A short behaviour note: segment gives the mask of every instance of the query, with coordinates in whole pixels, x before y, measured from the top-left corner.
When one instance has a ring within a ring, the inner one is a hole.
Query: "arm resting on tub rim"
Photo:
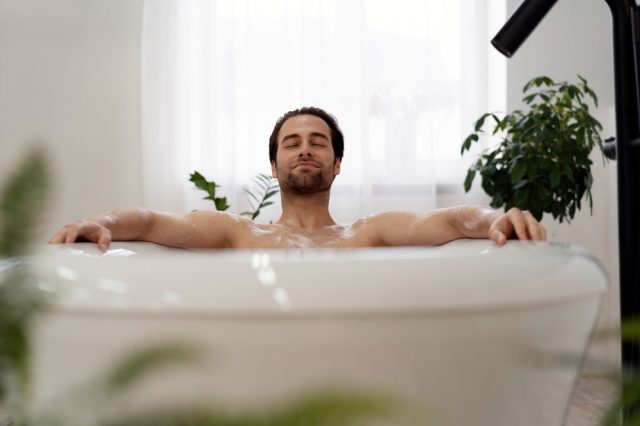
[[[546,240],[546,232],[543,226],[535,220],[529,212],[513,208],[506,213],[480,206],[460,206],[440,209],[425,213],[395,212],[387,212],[374,215],[366,219],[365,226],[373,245],[382,246],[427,245],[437,245],[461,238],[488,238],[501,245],[505,244],[507,239],[516,238],[523,240]]]
[[[234,228],[239,222],[238,218],[231,214],[215,211],[199,211],[183,214],[158,212],[140,208],[128,208],[124,209],[113,209],[86,220],[81,220],[65,226],[50,239],[48,243],[72,243],[79,240],[88,240],[96,243],[101,250],[106,251],[111,241],[146,241],[168,246],[184,248],[225,248],[230,246],[230,236]]]

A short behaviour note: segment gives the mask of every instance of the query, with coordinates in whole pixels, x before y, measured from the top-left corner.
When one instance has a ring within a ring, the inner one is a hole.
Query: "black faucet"
[[[616,139],[605,141],[606,156],[617,160],[619,237],[620,293],[621,320],[640,319],[640,119],[639,95],[640,79],[639,69],[640,53],[640,16],[638,6],[634,0],[605,0],[610,8],[613,20],[614,71],[615,84]],[[541,21],[557,0],[525,0],[492,41],[493,45],[507,57],[511,57],[522,43]],[[640,344],[634,342],[622,341],[622,362],[625,369],[634,373],[640,372]],[[633,407],[634,411],[640,411],[640,407]]]

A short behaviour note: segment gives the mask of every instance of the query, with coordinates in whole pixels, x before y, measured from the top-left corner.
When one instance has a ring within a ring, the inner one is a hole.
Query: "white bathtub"
[[[211,361],[195,373],[167,375],[146,385],[146,397],[213,400],[230,407],[249,407],[280,400],[328,385],[393,395],[407,411],[403,417],[371,423],[413,425],[561,426],[606,285],[606,274],[587,252],[570,245],[511,242],[501,248],[488,241],[458,241],[441,247],[352,250],[230,251],[190,252],[141,243],[114,243],[104,256],[91,244],[45,246],[39,258],[45,281],[43,289],[57,293],[56,303],[36,334],[36,402],[48,401],[93,377],[124,354],[146,342],[187,339],[211,348]]]

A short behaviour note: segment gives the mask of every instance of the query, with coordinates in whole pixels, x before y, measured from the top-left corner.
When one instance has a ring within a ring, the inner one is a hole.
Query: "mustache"
[[[308,164],[312,165],[316,167],[321,167],[321,164],[313,160],[299,160],[294,164],[294,168],[300,165],[304,164]]]

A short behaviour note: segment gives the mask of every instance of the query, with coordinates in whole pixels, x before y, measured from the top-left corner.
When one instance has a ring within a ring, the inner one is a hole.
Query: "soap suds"
[[[296,248],[309,248],[314,246],[313,239],[300,235],[295,235],[286,239],[286,244],[291,247]]]
[[[477,220],[473,221],[465,221],[463,224],[466,230],[475,230],[479,224],[480,222],[480,220]]]

